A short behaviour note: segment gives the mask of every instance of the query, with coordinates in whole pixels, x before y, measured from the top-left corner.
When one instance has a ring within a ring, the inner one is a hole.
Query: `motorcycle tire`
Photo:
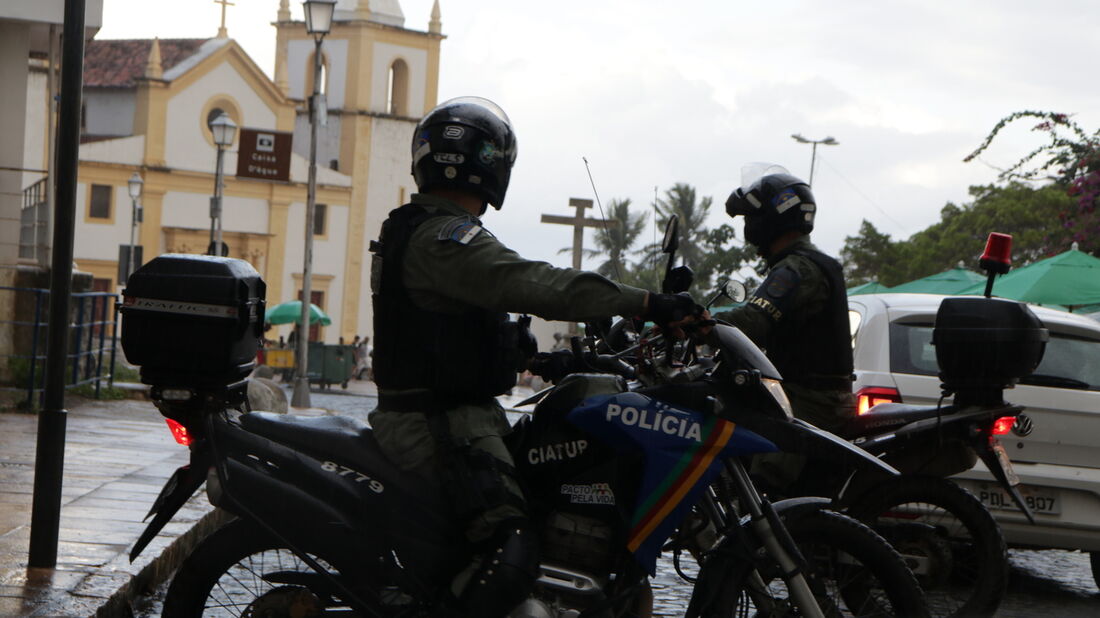
[[[928,615],[919,584],[900,556],[888,543],[866,526],[852,518],[834,511],[820,510],[795,516],[785,526],[809,564],[807,579],[825,616],[830,618],[848,616],[895,616],[907,618],[920,618]],[[764,591],[748,582],[738,586],[725,586],[716,606],[719,610],[705,613],[705,618],[752,617],[802,615],[788,597],[786,588],[777,566],[771,569],[757,568],[767,587]]]
[[[257,616],[326,615],[331,612],[350,611],[348,605],[331,593],[332,586],[323,576],[319,575],[303,560],[253,522],[237,519],[220,528],[201,542],[184,561],[174,576],[164,599],[162,618],[187,618],[253,615]],[[326,569],[335,568],[322,557],[310,555]],[[384,608],[376,607],[377,615],[386,615]],[[269,581],[265,576],[279,581]]]
[[[882,483],[855,499],[847,513],[872,527],[898,550],[916,574],[924,590],[932,615],[939,617],[977,617],[994,615],[1006,591],[1009,568],[1006,545],[1001,529],[986,507],[972,494],[949,480],[940,477],[904,476]]]

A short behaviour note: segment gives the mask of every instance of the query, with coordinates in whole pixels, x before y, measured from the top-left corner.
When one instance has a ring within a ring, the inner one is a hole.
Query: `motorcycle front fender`
[[[146,517],[154,516],[134,545],[129,557],[132,563],[159,532],[202,485],[206,479],[210,463],[209,451],[196,449],[192,451],[190,463],[177,469],[165,484]]]

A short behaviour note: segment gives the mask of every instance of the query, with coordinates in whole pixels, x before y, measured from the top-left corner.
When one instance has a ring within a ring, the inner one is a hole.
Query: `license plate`
[[[1033,513],[1041,514],[1056,515],[1061,514],[1061,502],[1057,491],[1041,489],[1025,485],[1018,485],[1017,488],[1024,502]],[[975,493],[983,504],[990,510],[1018,511],[1018,507],[1009,493],[1000,486],[995,484],[977,483],[975,489]]]

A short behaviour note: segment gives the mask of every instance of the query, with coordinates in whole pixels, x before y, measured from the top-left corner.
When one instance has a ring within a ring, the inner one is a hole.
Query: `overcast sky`
[[[743,0],[599,0],[543,2],[508,0],[440,0],[443,28],[440,99],[473,93],[497,101],[510,115],[519,137],[519,155],[504,210],[486,215],[486,226],[524,255],[567,266],[571,258],[556,251],[572,243],[568,227],[538,223],[541,213],[570,214],[569,197],[594,197],[582,157],[588,158],[600,199],[628,198],[647,212],[655,194],[680,181],[696,186],[701,196],[713,196],[713,224],[723,221],[725,197],[740,184],[740,166],[753,160],[779,163],[805,179],[810,175],[811,147],[791,140],[792,132],[817,140],[832,135],[840,145],[818,147],[813,187],[820,208],[813,240],[834,256],[864,218],[899,240],[935,223],[945,202],[968,202],[968,186],[996,181],[996,167],[1007,167],[1043,140],[1025,122],[1000,140],[979,162],[961,162],[1002,116],[1026,108],[1069,113],[1090,132],[1100,125],[1100,91],[1095,64],[1100,55],[1100,3],[1093,0],[855,0],[750,2]],[[221,8],[211,1],[104,0],[104,24],[98,38],[214,36]],[[269,75],[273,73],[276,0],[237,0],[228,10],[228,31]],[[407,28],[426,31],[432,0],[402,0]],[[301,2],[292,1],[292,14],[301,16]]]

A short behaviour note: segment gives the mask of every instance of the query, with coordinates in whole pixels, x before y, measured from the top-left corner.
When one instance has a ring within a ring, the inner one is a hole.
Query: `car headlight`
[[[789,420],[794,420],[793,410],[780,381],[769,378],[761,378],[762,383]]]

